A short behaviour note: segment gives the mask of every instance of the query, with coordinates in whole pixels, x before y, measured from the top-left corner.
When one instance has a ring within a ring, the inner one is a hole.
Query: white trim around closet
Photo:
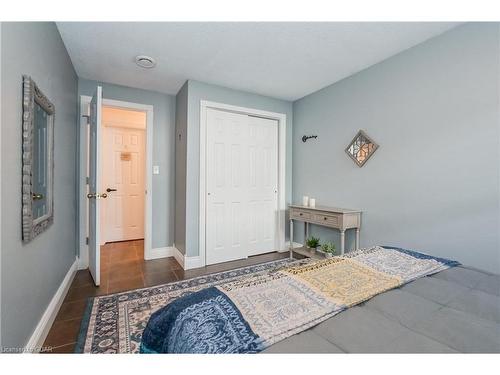
[[[244,114],[259,117],[271,119],[278,121],[278,208],[279,212],[278,219],[278,241],[279,245],[276,252],[286,248],[285,239],[285,222],[286,202],[285,195],[286,181],[285,177],[286,165],[286,114],[280,113],[272,112],[250,108],[230,105],[216,102],[201,100],[200,103],[200,160],[199,183],[199,258],[197,262],[201,268],[206,265],[206,137],[207,133],[206,128],[206,114],[208,108]]]

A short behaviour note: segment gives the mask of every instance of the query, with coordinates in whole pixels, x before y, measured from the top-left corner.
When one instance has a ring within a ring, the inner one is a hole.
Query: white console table
[[[336,229],[340,230],[340,252],[344,255],[345,247],[345,231],[349,229],[356,229],[355,249],[359,249],[359,241],[361,221],[361,211],[357,210],[328,207],[317,207],[313,208],[300,205],[290,205],[290,257],[293,258],[293,251],[306,256],[310,256],[309,252],[303,248],[293,249],[293,224],[294,220],[300,221],[304,222],[304,235],[306,240],[309,236],[309,224],[314,224]]]

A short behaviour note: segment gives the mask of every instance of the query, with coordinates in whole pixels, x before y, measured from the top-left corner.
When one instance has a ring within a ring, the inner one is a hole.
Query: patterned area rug
[[[153,313],[170,302],[178,298],[200,290],[204,288],[228,282],[246,275],[257,275],[273,269],[278,269],[291,263],[289,258],[207,275],[162,285],[98,297],[89,299],[85,313],[83,317],[77,344],[75,349],[76,353],[138,353],[143,331],[150,317]],[[297,262],[298,264],[308,262],[306,260]]]

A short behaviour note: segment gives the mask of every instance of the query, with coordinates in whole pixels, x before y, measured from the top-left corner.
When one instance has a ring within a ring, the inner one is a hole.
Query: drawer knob
[[[304,214],[302,213],[298,214],[301,216]]]
[[[324,217],[324,220],[328,220],[328,218],[326,217]]]

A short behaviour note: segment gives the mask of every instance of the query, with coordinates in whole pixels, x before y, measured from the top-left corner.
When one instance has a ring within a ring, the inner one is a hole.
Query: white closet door
[[[248,226],[248,255],[255,255],[278,250],[277,238],[278,230],[278,193],[278,124],[276,120],[254,117],[249,117],[249,153],[249,182],[248,213],[249,217]]]
[[[247,257],[247,237],[245,233],[245,226],[247,206],[248,184],[247,172],[245,173],[246,157],[248,125],[248,117],[244,115],[208,109],[207,114],[207,155],[206,162],[207,180],[206,253],[207,264],[213,264]]]
[[[246,115],[209,109],[207,113],[206,184],[207,188],[206,213],[206,256],[207,264],[211,264],[244,258],[248,256],[276,250],[277,220],[277,163],[278,129],[276,121],[252,117]]]

